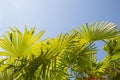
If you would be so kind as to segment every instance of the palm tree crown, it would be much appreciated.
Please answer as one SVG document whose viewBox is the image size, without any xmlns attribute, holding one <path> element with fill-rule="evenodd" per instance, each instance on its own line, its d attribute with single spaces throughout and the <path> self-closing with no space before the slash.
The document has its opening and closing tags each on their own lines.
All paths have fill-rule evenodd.
<svg viewBox="0 0 120 80">
<path fill-rule="evenodd" d="M 90 25 L 86 23 L 76 29 L 72 30 L 70 33 L 60 34 L 57 37 L 53 38 L 48 38 L 40 41 L 41 36 L 46 32 L 43 30 L 36 34 L 35 33 L 35 28 L 33 28 L 29 30 L 25 27 L 24 32 L 25 33 L 23 33 L 15 27 L 16 28 L 10 28 L 11 31 L 7 32 L 7 35 L 5 35 L 1 38 L 0 39 L 0 48 L 2 48 L 0 52 L 1 57 L 2 56 L 6 56 L 7 57 L 1 59 L 0 62 L 0 70 L 1 76 L 0 74 L 0 79 L 5 80 L 3 79 L 16 80 L 70 80 L 71 78 L 77 80 L 104 80 L 108 79 L 113 80 L 117 80 L 119 79 L 120 69 L 119 71 L 120 63 L 120 32 L 119 28 L 115 24 L 107 22 L 96 22 Z M 95 42 L 100 40 L 102 41 L 106 44 L 103 47 L 103 49 L 107 54 L 102 61 L 98 61 L 96 57 L 97 51 L 97 47 L 95 43 Z"/>
</svg>

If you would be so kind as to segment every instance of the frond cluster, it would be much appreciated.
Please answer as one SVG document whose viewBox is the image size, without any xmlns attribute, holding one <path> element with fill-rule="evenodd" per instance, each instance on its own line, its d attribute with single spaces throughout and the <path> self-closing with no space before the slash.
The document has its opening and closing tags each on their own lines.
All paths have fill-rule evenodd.
<svg viewBox="0 0 120 80">
<path fill-rule="evenodd" d="M 0 59 L 0 80 L 68 80 L 72 79 L 79 80 L 104 80 L 108 79 L 113 80 L 117 80 L 118 77 L 119 79 L 120 69 L 120 32 L 116 25 L 112 23 L 106 22 L 96 22 L 88 26 L 88 24 L 87 23 L 82 25 L 82 26 L 77 29 L 72 30 L 70 33 L 60 34 L 57 37 L 53 38 L 49 38 L 42 40 L 40 40 L 41 36 L 46 32 L 43 30 L 37 33 L 35 33 L 35 27 L 29 30 L 28 30 L 26 26 L 23 33 L 18 29 L 16 27 L 14 28 L 9 27 L 11 31 L 8 31 L 4 36 L 0 38 L 0 48 L 1 48 L 0 52 L 0 56 L 4 56 L 5 57 Z M 103 49 L 107 54 L 103 60 L 98 62 L 96 57 L 97 51 L 95 41 L 99 41 L 99 40 L 103 41 L 105 44 L 103 47 Z"/>
</svg>

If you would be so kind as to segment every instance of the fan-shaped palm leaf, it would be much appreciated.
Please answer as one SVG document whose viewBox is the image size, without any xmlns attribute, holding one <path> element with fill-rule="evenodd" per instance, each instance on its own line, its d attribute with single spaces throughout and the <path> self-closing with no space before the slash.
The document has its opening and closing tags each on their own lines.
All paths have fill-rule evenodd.
<svg viewBox="0 0 120 80">
<path fill-rule="evenodd" d="M 96 22 L 90 25 L 86 24 L 88 23 L 85 24 L 81 27 L 79 27 L 79 31 L 78 31 L 80 36 L 83 42 L 84 41 L 89 42 L 98 40 L 102 40 L 112 38 L 116 36 L 118 36 L 119 30 L 118 30 L 116 25 L 112 23 L 104 22 Z"/>
<path fill-rule="evenodd" d="M 45 31 L 42 31 L 35 35 L 34 36 L 35 29 L 36 28 L 34 28 L 29 31 L 28 31 L 26 27 L 25 26 L 24 34 L 21 33 L 23 32 L 20 32 L 16 27 L 15 31 L 13 28 L 9 28 L 11 29 L 11 32 L 8 32 L 8 35 L 3 37 L 3 38 L 0 39 L 0 47 L 1 47 L 3 51 L 0 51 L 0 55 L 3 56 L 15 57 L 19 58 L 17 57 L 29 56 L 27 55 L 32 54 L 31 51 L 32 47 L 36 44 Z"/>
</svg>

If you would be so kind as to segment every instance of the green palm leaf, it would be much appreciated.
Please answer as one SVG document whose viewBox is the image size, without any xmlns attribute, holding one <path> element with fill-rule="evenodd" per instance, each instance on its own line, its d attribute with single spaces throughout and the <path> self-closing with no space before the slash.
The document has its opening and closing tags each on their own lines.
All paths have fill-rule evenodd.
<svg viewBox="0 0 120 80">
<path fill-rule="evenodd" d="M 81 26 L 83 27 L 77 27 L 79 28 L 79 32 L 78 30 L 80 36 L 82 40 L 83 41 L 92 42 L 90 41 L 102 40 L 112 38 L 116 36 L 118 36 L 119 31 L 118 30 L 116 25 L 112 23 L 104 22 L 96 22 L 90 25 L 87 24 L 87 23 L 83 25 Z"/>
<path fill-rule="evenodd" d="M 45 31 L 42 31 L 35 35 L 34 36 L 35 28 L 30 30 L 29 32 L 27 29 L 28 28 L 25 28 L 24 33 L 23 35 L 16 27 L 15 31 L 13 28 L 10 28 L 12 32 L 8 32 L 8 35 L 6 35 L 2 38 L 0 40 L 0 47 L 1 47 L 3 51 L 1 52 L 0 50 L 0 55 L 3 56 L 18 57 L 29 56 L 27 55 L 33 54 L 31 52 L 33 45 L 34 47 L 37 42 L 38 44 L 38 41 L 42 35 L 43 35 Z"/>
<path fill-rule="evenodd" d="M 48 39 L 39 43 L 39 44 L 34 47 L 35 49 L 36 47 L 38 55 L 36 57 L 32 58 L 32 60 L 27 64 L 31 64 L 29 65 L 27 65 L 24 71 L 26 72 L 26 79 L 29 75 L 29 78 L 27 79 L 32 79 L 34 77 L 38 78 L 36 79 L 49 80 L 59 80 L 63 79 L 63 80 L 65 79 L 67 74 L 66 71 L 68 69 L 65 69 L 65 66 L 63 66 L 61 61 L 60 60 L 61 53 L 65 50 L 64 49 L 66 46 L 68 42 L 66 42 L 65 37 L 64 39 L 61 33 L 58 37 L 50 39 Z M 31 74 L 32 73 L 34 74 Z"/>
</svg>

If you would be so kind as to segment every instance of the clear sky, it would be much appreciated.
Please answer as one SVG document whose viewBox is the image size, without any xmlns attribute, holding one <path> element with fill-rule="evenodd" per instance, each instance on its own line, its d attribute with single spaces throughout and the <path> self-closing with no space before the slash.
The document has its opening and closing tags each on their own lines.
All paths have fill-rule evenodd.
<svg viewBox="0 0 120 80">
<path fill-rule="evenodd" d="M 20 29 L 23 30 L 25 25 L 29 26 L 27 27 L 33 27 L 35 24 L 37 27 L 37 31 L 44 29 L 46 30 L 46 34 L 43 36 L 48 37 L 53 37 L 57 35 L 61 32 L 68 32 L 72 29 L 75 28 L 80 25 L 87 22 L 90 23 L 100 20 L 101 21 L 108 21 L 116 23 L 119 27 L 120 25 L 120 0 L 0 0 L 0 35 L 3 35 L 4 32 L 8 30 L 8 26 L 16 26 Z M 101 59 L 105 54 L 100 50 L 98 55 L 98 59 Z M 100 46 L 103 44 L 99 43 L 96 45 Z"/>
</svg>

